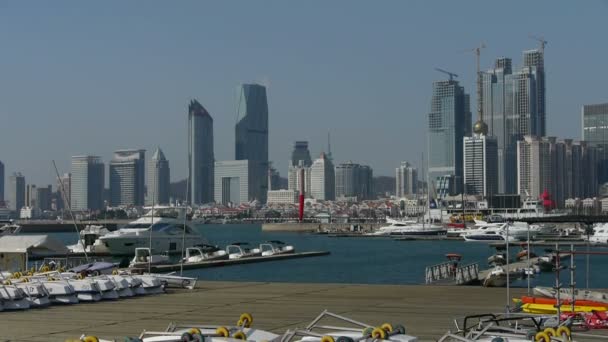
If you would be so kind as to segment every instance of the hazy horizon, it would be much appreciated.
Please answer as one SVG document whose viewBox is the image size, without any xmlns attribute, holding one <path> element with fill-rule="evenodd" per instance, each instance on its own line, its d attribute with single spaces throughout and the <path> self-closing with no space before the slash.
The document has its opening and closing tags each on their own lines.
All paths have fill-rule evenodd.
<svg viewBox="0 0 608 342">
<path fill-rule="evenodd" d="M 314 1 L 300 2 L 269 1 L 261 2 L 218 1 L 214 2 L 109 1 L 91 4 L 76 1 L 0 3 L 1 52 L 0 114 L 5 124 L 0 137 L 0 159 L 5 165 L 6 178 L 14 171 L 22 172 L 28 184 L 56 184 L 52 160 L 56 160 L 60 173 L 69 172 L 71 155 L 99 154 L 107 165 L 115 149 L 144 148 L 147 160 L 159 145 L 170 162 L 172 182 L 186 177 L 186 143 L 187 107 L 190 99 L 197 99 L 214 118 L 215 160 L 234 160 L 235 91 L 240 83 L 257 82 L 268 86 L 270 159 L 285 178 L 293 142 L 308 139 L 313 160 L 326 150 L 328 130 L 335 163 L 350 161 L 371 165 L 375 175 L 394 176 L 394 170 L 403 160 L 419 166 L 422 152 L 426 151 L 426 121 L 433 82 L 447 78 L 436 67 L 454 72 L 471 97 L 472 112 L 475 117 L 475 60 L 472 52 L 464 52 L 484 42 L 487 46 L 482 52 L 482 70 L 490 68 L 498 56 L 512 57 L 515 68 L 522 64 L 522 51 L 539 47 L 529 35 L 543 36 L 549 41 L 545 51 L 548 136 L 580 139 L 581 105 L 608 102 L 605 84 L 604 20 L 608 11 L 608 1 L 569 2 L 563 1 L 511 1 L 508 7 L 485 1 L 454 2 L 446 1 Z"/>
</svg>

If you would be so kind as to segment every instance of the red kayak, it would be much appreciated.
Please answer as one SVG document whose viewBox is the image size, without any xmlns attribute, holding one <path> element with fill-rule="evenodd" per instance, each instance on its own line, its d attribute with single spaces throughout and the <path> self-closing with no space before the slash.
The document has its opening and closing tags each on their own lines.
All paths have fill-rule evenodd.
<svg viewBox="0 0 608 342">
<path fill-rule="evenodd" d="M 537 304 L 543 304 L 556 305 L 556 299 L 552 298 L 534 297 L 526 296 L 522 296 L 521 299 L 522 303 L 526 304 L 530 303 Z M 594 301 L 584 300 L 576 300 L 574 305 L 581 306 L 589 306 L 604 307 L 608 306 L 608 303 Z M 563 298 L 561 301 L 563 305 L 571 305 L 571 299 Z"/>
</svg>

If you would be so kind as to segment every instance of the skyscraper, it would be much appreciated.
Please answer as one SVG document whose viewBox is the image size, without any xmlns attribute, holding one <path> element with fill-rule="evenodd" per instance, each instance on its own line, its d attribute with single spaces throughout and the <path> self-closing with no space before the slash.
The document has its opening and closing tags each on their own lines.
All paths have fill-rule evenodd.
<svg viewBox="0 0 608 342">
<path fill-rule="evenodd" d="M 257 84 L 243 84 L 238 88 L 237 117 L 237 123 L 235 127 L 235 160 L 249 160 L 249 167 L 252 168 L 255 178 L 261 180 L 252 190 L 260 201 L 265 202 L 268 188 L 266 173 L 268 169 L 269 156 L 268 147 L 268 107 L 266 89 L 264 86 Z"/>
<path fill-rule="evenodd" d="M 26 186 L 25 181 L 25 177 L 20 173 L 14 173 L 9 177 L 8 194 L 8 206 L 10 210 L 18 212 L 21 208 L 25 206 L 25 190 Z"/>
<path fill-rule="evenodd" d="M 335 167 L 335 194 L 336 198 L 343 197 L 355 197 L 359 200 L 371 199 L 374 197 L 373 184 L 373 171 L 370 166 L 357 164 L 350 161 L 349 162 L 340 164 Z"/>
<path fill-rule="evenodd" d="M 191 204 L 201 204 L 213 202 L 214 198 L 214 161 L 215 163 L 214 153 L 213 119 L 204 107 L 197 100 L 192 100 L 189 106 L 188 121 L 189 166 L 189 179 L 190 183 L 189 196 L 189 200 Z"/>
<path fill-rule="evenodd" d="M 0 160 L 0 203 L 4 202 L 4 198 L 5 180 L 5 169 L 4 165 Z"/>
<path fill-rule="evenodd" d="M 147 171 L 147 193 L 146 202 L 148 205 L 157 204 L 169 204 L 170 169 L 168 161 L 160 148 L 158 147 L 150 159 Z"/>
<path fill-rule="evenodd" d="M 582 139 L 588 143 L 589 145 L 597 148 L 598 170 L 598 180 L 600 183 L 604 183 L 608 182 L 608 103 L 604 103 L 600 104 L 584 105 L 581 114 L 582 128 Z"/>
<path fill-rule="evenodd" d="M 104 174 L 104 165 L 100 157 L 96 156 L 72 156 L 71 176 L 72 183 L 71 186 L 71 204 L 73 210 L 98 210 L 103 209 L 104 205 L 103 200 L 104 185 L 105 181 Z"/>
<path fill-rule="evenodd" d="M 60 208 L 69 208 L 71 204 L 71 173 L 65 173 L 57 179 L 57 191 L 58 191 L 61 203 Z"/>
<path fill-rule="evenodd" d="M 550 151 L 551 151 L 548 141 L 534 136 L 525 136 L 523 140 L 517 142 L 518 150 L 517 149 L 518 193 L 524 196 L 529 196 L 532 198 L 538 198 L 545 190 L 550 191 L 552 182 L 551 157 Z"/>
<path fill-rule="evenodd" d="M 251 184 L 256 182 L 254 178 L 253 169 L 251 168 L 248 160 L 237 160 L 235 161 L 219 161 L 215 162 L 215 169 L 214 173 L 215 177 L 215 202 L 226 205 L 229 204 L 237 205 L 257 199 L 255 194 L 252 190 Z"/>
<path fill-rule="evenodd" d="M 310 169 L 310 187 L 311 197 L 320 200 L 335 200 L 335 172 L 333 163 L 326 157 L 325 153 L 321 153 L 320 157 L 314 161 Z"/>
<path fill-rule="evenodd" d="M 483 108 L 489 127 L 489 136 L 496 137 L 498 152 L 498 193 L 515 193 L 517 189 L 517 142 L 523 139 L 527 135 L 540 137 L 546 135 L 545 92 L 544 57 L 541 50 L 528 50 L 523 53 L 524 66 L 518 71 L 513 72 L 511 59 L 503 57 L 496 60 L 494 68 L 482 73 L 483 85 L 482 90 Z"/>
<path fill-rule="evenodd" d="M 468 103 L 464 89 L 457 81 L 453 80 L 433 82 L 433 94 L 431 100 L 431 109 L 428 116 L 429 133 L 428 137 L 429 157 L 429 181 L 438 193 L 459 193 L 461 189 L 463 165 L 462 151 L 463 137 L 469 131 L 465 125 L 471 121 L 469 108 L 465 107 Z"/>
<path fill-rule="evenodd" d="M 395 193 L 397 198 L 405 197 L 407 195 L 413 195 L 417 193 L 418 189 L 418 180 L 417 169 L 407 162 L 403 161 L 401 164 L 395 171 L 396 172 L 395 177 L 396 181 L 395 188 Z"/>
<path fill-rule="evenodd" d="M 140 206 L 144 205 L 145 181 L 145 150 L 141 149 L 128 149 L 126 150 L 118 150 L 114 152 L 114 156 L 109 165 L 110 178 L 110 202 L 112 206 L 126 206 L 131 205 Z"/>
<path fill-rule="evenodd" d="M 463 156 L 464 160 L 464 175 L 465 193 L 473 195 L 480 195 L 489 200 L 494 195 L 498 193 L 498 167 L 497 144 L 496 139 L 482 134 L 476 134 L 472 136 L 464 138 Z"/>
<path fill-rule="evenodd" d="M 312 165 L 312 161 L 308 147 L 308 141 L 295 141 L 290 164 L 294 166 L 299 165 L 299 162 L 302 161 L 304 166 L 308 167 Z"/>
</svg>

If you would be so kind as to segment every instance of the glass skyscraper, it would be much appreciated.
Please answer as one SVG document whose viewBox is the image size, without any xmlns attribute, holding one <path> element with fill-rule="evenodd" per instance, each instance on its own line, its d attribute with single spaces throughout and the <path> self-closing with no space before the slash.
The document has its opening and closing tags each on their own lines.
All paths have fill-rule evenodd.
<svg viewBox="0 0 608 342">
<path fill-rule="evenodd" d="M 539 137 L 546 135 L 545 110 L 544 62 L 542 53 L 538 50 L 530 50 L 523 53 L 524 65 L 520 70 L 513 72 L 511 59 L 503 57 L 496 60 L 494 68 L 482 73 L 482 106 L 485 118 L 488 125 L 488 136 L 496 137 L 498 152 L 498 193 L 517 193 L 517 142 L 523 139 L 527 135 Z"/>
<path fill-rule="evenodd" d="M 598 174 L 598 179 L 600 183 L 608 182 L 608 103 L 585 105 L 582 108 L 581 118 L 582 120 L 582 137 L 589 145 L 597 148 L 598 154 L 598 161 L 599 165 Z"/>
<path fill-rule="evenodd" d="M 131 205 L 140 206 L 144 205 L 145 168 L 145 150 L 130 149 L 115 151 L 114 156 L 109 166 L 110 194 L 110 201 L 112 206 L 127 206 Z"/>
<path fill-rule="evenodd" d="M 147 205 L 158 204 L 169 204 L 170 171 L 169 162 L 160 148 L 157 148 L 149 161 L 147 172 L 147 192 L 146 203 Z"/>
<path fill-rule="evenodd" d="M 209 203 L 214 201 L 214 164 L 215 160 L 214 155 L 213 119 L 204 107 L 197 100 L 192 100 L 189 106 L 188 124 L 189 164 L 190 180 L 189 201 L 193 204 L 200 204 Z"/>
<path fill-rule="evenodd" d="M 3 202 L 4 202 L 4 198 L 5 178 L 5 169 L 4 165 L 0 160 L 0 205 L 2 201 Z"/>
<path fill-rule="evenodd" d="M 102 209 L 104 205 L 103 200 L 104 182 L 105 184 L 104 173 L 104 165 L 100 157 L 94 156 L 73 156 L 71 170 L 72 177 L 72 181 L 70 189 L 71 193 L 71 205 L 73 210 L 97 210 Z"/>
<path fill-rule="evenodd" d="M 467 132 L 471 131 L 470 127 L 465 127 L 471 122 L 470 113 L 470 108 L 465 107 L 469 104 L 464 88 L 455 80 L 433 82 L 433 94 L 431 100 L 431 109 L 428 117 L 429 133 L 428 137 L 429 157 L 429 181 L 433 183 L 436 191 L 442 195 L 449 193 L 453 194 L 462 192 L 463 152 L 463 138 Z"/>
<path fill-rule="evenodd" d="M 268 107 L 266 89 L 264 86 L 257 84 L 243 84 L 238 88 L 237 101 L 237 122 L 235 128 L 235 160 L 248 160 L 252 173 L 256 179 L 262 179 L 257 187 L 250 189 L 256 198 L 265 204 L 268 187 L 266 175 L 269 167 L 268 128 Z"/>
</svg>

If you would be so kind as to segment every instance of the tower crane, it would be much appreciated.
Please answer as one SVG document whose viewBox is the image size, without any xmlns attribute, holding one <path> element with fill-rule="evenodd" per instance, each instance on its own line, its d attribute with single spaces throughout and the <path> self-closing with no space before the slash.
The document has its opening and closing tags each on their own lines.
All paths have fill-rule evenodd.
<svg viewBox="0 0 608 342">
<path fill-rule="evenodd" d="M 451 81 L 452 81 L 454 77 L 458 77 L 458 75 L 454 73 L 438 68 L 435 68 L 436 71 L 449 75 L 450 82 Z"/>
<path fill-rule="evenodd" d="M 475 52 L 476 60 L 477 84 L 476 94 L 477 96 L 477 112 L 479 121 L 483 121 L 482 103 L 482 79 L 480 67 L 480 60 L 481 50 L 487 46 L 483 42 L 477 47 L 472 49 L 466 50 L 470 52 Z"/>
<path fill-rule="evenodd" d="M 530 38 L 537 41 L 540 45 L 540 50 L 543 55 L 544 55 L 544 49 L 545 47 L 548 43 L 549 42 L 545 40 L 543 36 L 541 36 L 529 35 L 529 39 Z"/>
</svg>

